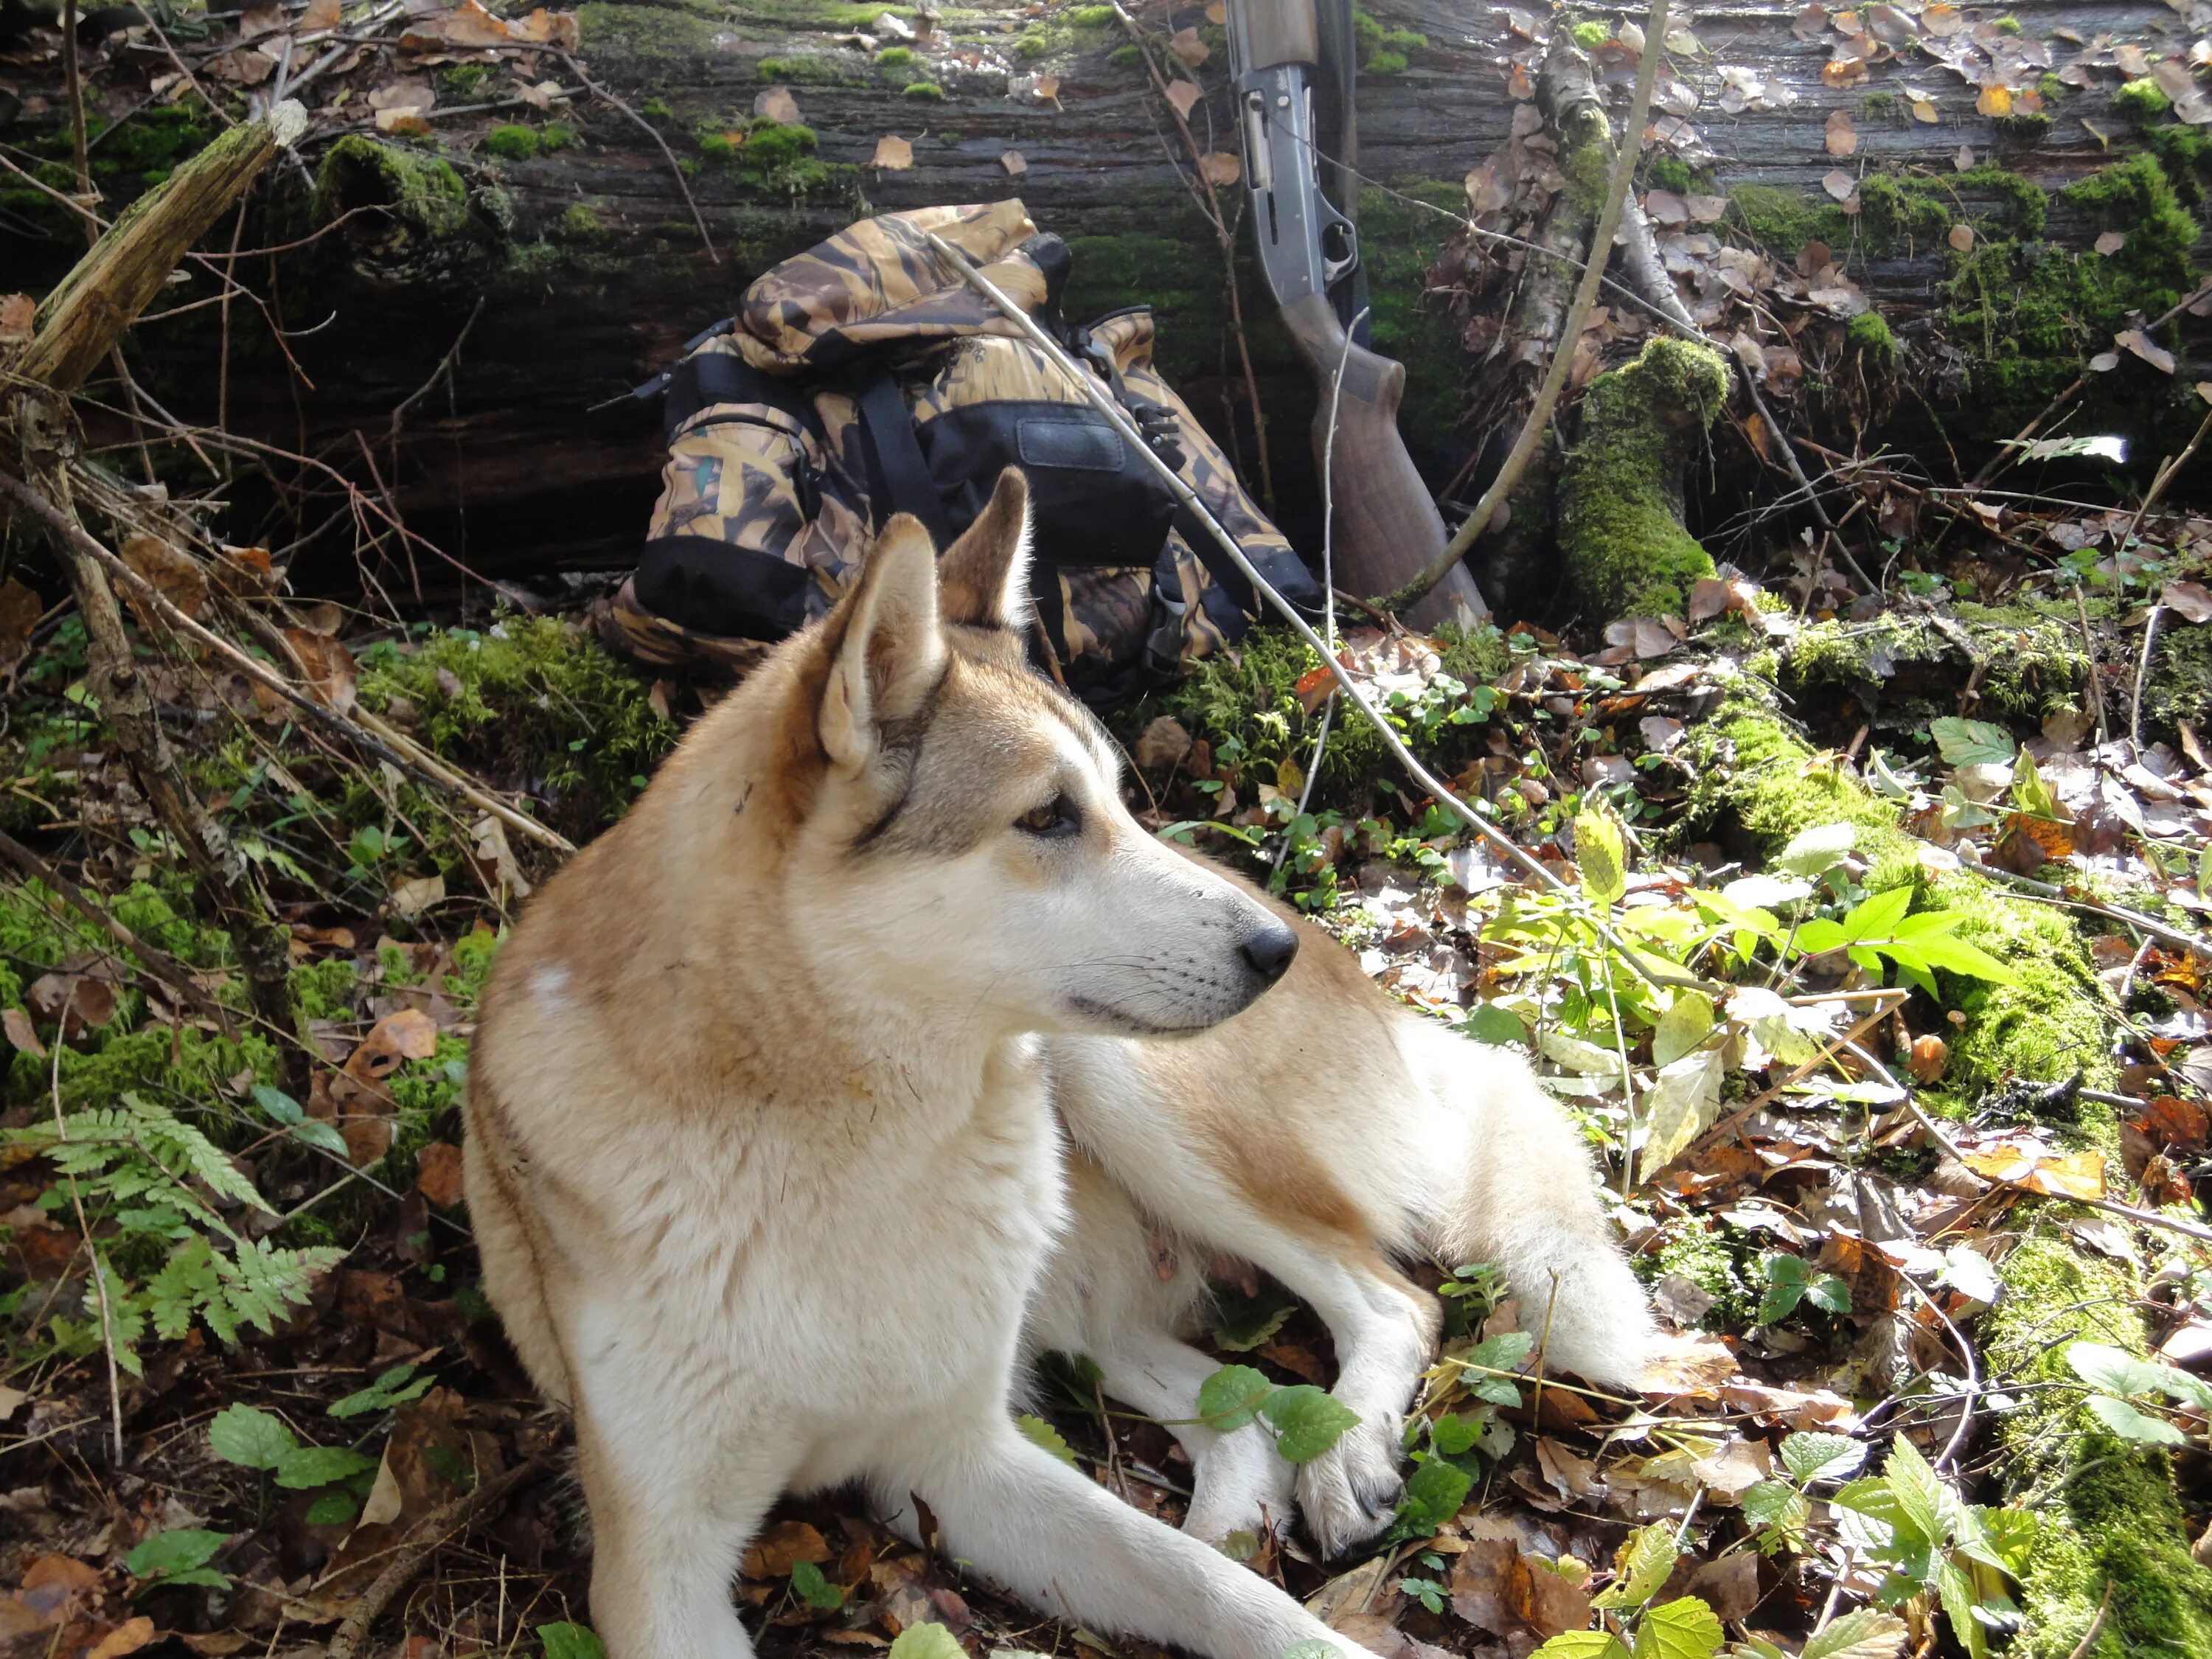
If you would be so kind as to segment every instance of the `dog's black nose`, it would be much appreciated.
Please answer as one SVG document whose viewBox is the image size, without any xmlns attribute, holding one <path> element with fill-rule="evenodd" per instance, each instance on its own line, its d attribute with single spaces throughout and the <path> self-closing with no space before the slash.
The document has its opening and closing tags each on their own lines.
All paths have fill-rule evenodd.
<svg viewBox="0 0 2212 1659">
<path fill-rule="evenodd" d="M 1280 979 L 1291 966 L 1298 951 L 1298 935 L 1289 927 L 1275 924 L 1247 938 L 1241 946 L 1243 957 L 1255 971 L 1271 984 Z"/>
</svg>

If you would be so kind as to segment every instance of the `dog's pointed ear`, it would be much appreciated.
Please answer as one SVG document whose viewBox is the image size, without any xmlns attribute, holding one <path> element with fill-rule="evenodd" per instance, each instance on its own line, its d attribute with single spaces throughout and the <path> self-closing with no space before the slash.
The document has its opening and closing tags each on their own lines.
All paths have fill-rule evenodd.
<svg viewBox="0 0 2212 1659">
<path fill-rule="evenodd" d="M 876 541 L 859 582 L 848 599 L 845 623 L 826 682 L 817 719 L 819 739 L 834 764 L 851 770 L 865 766 L 878 753 L 882 727 L 920 711 L 945 668 L 947 648 L 940 629 L 935 551 L 928 532 L 912 516 L 898 514 L 888 522 Z"/>
<path fill-rule="evenodd" d="M 1009 466 L 1000 474 L 992 498 L 978 518 L 946 552 L 939 564 L 940 604 L 945 623 L 1024 633 L 1029 626 L 1030 543 L 1028 486 L 1021 471 Z"/>
</svg>

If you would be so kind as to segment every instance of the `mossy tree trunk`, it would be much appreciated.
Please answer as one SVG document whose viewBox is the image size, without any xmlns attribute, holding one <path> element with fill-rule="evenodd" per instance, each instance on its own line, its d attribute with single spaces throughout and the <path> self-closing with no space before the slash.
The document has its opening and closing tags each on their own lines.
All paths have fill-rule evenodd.
<svg viewBox="0 0 2212 1659">
<path fill-rule="evenodd" d="M 936 42 L 896 70 L 845 42 L 886 8 L 832 0 L 585 0 L 581 61 L 699 170 L 688 181 L 723 258 L 708 258 L 677 181 L 654 143 L 605 104 L 433 119 L 431 137 L 398 146 L 360 132 L 319 199 L 312 180 L 331 147 L 311 140 L 307 169 L 280 168 L 266 188 L 291 204 L 264 216 L 246 242 L 275 244 L 331 223 L 349 206 L 398 205 L 350 218 L 307 248 L 242 266 L 288 327 L 301 381 L 251 307 L 234 306 L 229 418 L 242 434 L 334 458 L 389 495 L 414 528 L 490 574 L 628 563 L 656 488 L 661 449 L 650 416 L 630 408 L 586 419 L 589 406 L 659 368 L 686 335 L 725 313 L 744 283 L 765 267 L 866 211 L 1017 195 L 1074 246 L 1073 312 L 1152 302 L 1159 313 L 1164 365 L 1202 416 L 1225 429 L 1243 417 L 1212 229 L 1188 203 L 1153 94 L 1112 25 L 1082 27 L 1067 9 L 1004 5 L 949 13 Z M 1835 108 L 1856 111 L 1868 171 L 1929 165 L 1929 144 L 1960 143 L 2055 188 L 2087 174 L 2106 159 L 2077 143 L 2030 149 L 1950 100 L 1941 129 L 1869 117 L 1861 91 L 1828 91 L 1820 82 L 1826 48 L 1793 33 L 1794 8 L 1735 8 L 1711 25 L 1727 60 L 1804 89 L 1796 104 L 1712 118 L 1713 184 L 1723 193 L 1749 183 L 1809 211 L 1835 159 L 1825 153 L 1822 128 Z M 1396 72 L 1362 76 L 1362 166 L 1398 191 L 1450 210 L 1462 202 L 1458 181 L 1504 143 L 1520 106 L 1505 92 L 1502 54 L 1518 46 L 1508 9 L 1377 0 L 1384 23 L 1426 36 Z M 1440 487 L 1465 461 L 1455 328 L 1422 307 L 1422 269 L 1451 231 L 1448 220 L 1370 189 L 1361 219 L 1372 274 L 1376 346 L 1407 362 L 1412 376 L 1403 423 L 1417 460 Z M 1302 452 L 1314 396 L 1246 267 L 1244 297 L 1271 432 L 1277 444 L 1278 515 L 1300 540 L 1317 544 L 1318 504 Z M 212 308 L 140 330 L 128 349 L 163 402 L 185 419 L 214 414 L 223 331 Z M 701 141 L 746 119 L 770 84 L 788 86 L 817 137 L 813 165 L 750 167 Z M 1867 241 L 1863 279 L 1877 307 L 1902 321 L 1930 309 L 1945 257 L 1941 237 Z M 2172 15 L 2159 0 L 2030 0 L 2013 9 L 2025 29 L 2066 26 L 2132 40 Z M 0 216 L 0 264 L 22 288 L 51 284 L 72 247 L 73 226 L 41 239 L 18 235 Z M 1202 141 L 1234 150 L 1218 35 L 1195 3 L 1173 15 L 1211 44 L 1204 102 L 1192 113 Z M 486 302 L 446 381 L 417 403 L 395 442 L 391 410 L 432 382 L 481 298 Z M 2081 249 L 2106 226 L 2055 200 L 2047 234 Z M 2003 186 L 1977 173 L 1944 181 L 1965 210 L 1999 204 Z M 387 548 L 401 582 L 452 586 L 453 573 Z M 914 164 L 902 172 L 871 169 L 877 140 L 890 133 L 913 145 Z M 11 143 L 60 137 L 58 103 L 4 135 Z M 332 582 L 355 580 L 351 558 L 337 552 L 321 573 Z M 250 490 L 234 532 L 251 541 L 258 524 Z M 908 77 L 938 86 L 943 100 L 908 94 Z M 1026 78 L 1049 73 L 1058 93 L 1041 99 Z M 502 124 L 544 136 L 494 139 Z M 379 458 L 373 483 L 356 433 Z M 174 297 L 205 298 L 203 275 Z"/>
</svg>

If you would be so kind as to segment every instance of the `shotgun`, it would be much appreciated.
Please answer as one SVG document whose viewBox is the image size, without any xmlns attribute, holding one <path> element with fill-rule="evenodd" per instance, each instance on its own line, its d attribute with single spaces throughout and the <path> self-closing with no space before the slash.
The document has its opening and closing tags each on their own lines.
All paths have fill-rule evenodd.
<svg viewBox="0 0 2212 1659">
<path fill-rule="evenodd" d="M 1245 156 L 1244 179 L 1261 267 L 1289 333 L 1314 379 L 1318 396 L 1312 439 L 1317 471 L 1328 455 L 1334 515 L 1331 552 L 1337 586 L 1364 597 L 1394 592 L 1429 564 L 1447 544 L 1444 526 L 1395 424 L 1406 374 L 1402 364 L 1370 351 L 1347 328 L 1361 275 L 1357 227 L 1320 190 L 1314 92 L 1324 63 L 1322 11 L 1328 13 L 1331 79 L 1340 129 L 1331 161 L 1340 195 L 1356 203 L 1352 154 L 1350 0 L 1226 0 L 1226 21 Z M 1469 573 L 1462 566 L 1408 613 L 1406 621 L 1420 627 L 1480 618 L 1489 611 Z M 1342 382 L 1332 448 L 1328 428 L 1340 364 Z"/>
</svg>

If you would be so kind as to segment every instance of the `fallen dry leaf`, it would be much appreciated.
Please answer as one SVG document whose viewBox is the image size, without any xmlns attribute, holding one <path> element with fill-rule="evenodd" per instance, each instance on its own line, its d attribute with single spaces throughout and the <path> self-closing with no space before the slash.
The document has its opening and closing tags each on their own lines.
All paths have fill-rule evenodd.
<svg viewBox="0 0 2212 1659">
<path fill-rule="evenodd" d="M 2094 251 L 2100 255 L 2109 256 L 2119 252 L 2126 246 L 2127 237 L 2124 233 L 2115 230 L 2105 232 L 2097 237 L 2094 245 Z"/>
<path fill-rule="evenodd" d="M 909 142 L 896 136 L 885 136 L 879 138 L 869 164 L 872 167 L 882 170 L 908 170 L 913 166 L 913 150 Z"/>
<path fill-rule="evenodd" d="M 1946 236 L 1949 245 L 1954 250 L 1963 252 L 1971 252 L 1975 243 L 1975 234 L 1970 226 L 1960 223 L 1953 225 Z"/>
<path fill-rule="evenodd" d="M 1018 150 L 1009 149 L 1003 152 L 1000 158 L 1000 165 L 1009 176 L 1018 178 L 1026 175 L 1028 169 L 1025 159 Z"/>
<path fill-rule="evenodd" d="M 156 537 L 141 535 L 130 538 L 118 551 L 124 562 L 172 605 L 189 617 L 198 619 L 205 602 L 208 585 L 205 568 L 195 557 Z M 125 587 L 125 597 L 143 625 L 151 626 L 154 618 L 134 591 Z"/>
<path fill-rule="evenodd" d="M 2014 95 L 2010 88 L 2001 83 L 1995 83 L 1983 88 L 1978 97 L 1976 107 L 1978 113 L 1994 118 L 2002 118 L 2014 113 Z"/>
<path fill-rule="evenodd" d="M 2189 580 L 2177 580 L 2165 585 L 2160 594 L 2160 604 L 2174 611 L 2193 624 L 2212 621 L 2212 592 L 2198 582 Z"/>
<path fill-rule="evenodd" d="M 1240 158 L 1233 153 L 1211 150 L 1199 158 L 1200 171 L 1209 183 L 1218 187 L 1236 185 L 1242 177 L 1242 166 Z"/>
<path fill-rule="evenodd" d="M 306 688 L 313 700 L 341 714 L 350 713 L 357 700 L 358 671 L 349 653 L 336 638 L 295 627 L 283 630 L 299 660 Z"/>
<path fill-rule="evenodd" d="M 779 85 L 770 87 L 756 96 L 753 106 L 755 115 L 781 125 L 799 125 L 801 121 L 800 110 L 788 88 Z"/>
<path fill-rule="evenodd" d="M 343 0 L 309 0 L 301 18 L 301 27 L 306 33 L 337 28 L 341 20 Z"/>
<path fill-rule="evenodd" d="M 459 1147 L 446 1142 L 432 1142 L 422 1147 L 417 1155 L 417 1187 L 426 1200 L 438 1208 L 448 1208 L 460 1202 L 464 1195 L 461 1152 Z"/>
<path fill-rule="evenodd" d="M 12 293 L 0 296 L 0 345 L 25 343 L 33 337 L 36 303 L 28 294 Z"/>
<path fill-rule="evenodd" d="M 46 1059 L 47 1051 L 39 1038 L 28 1013 L 23 1008 L 10 1006 L 0 1011 L 0 1031 L 15 1048 L 36 1059 Z"/>
<path fill-rule="evenodd" d="M 1827 153 L 1837 157 L 1847 157 L 1856 154 L 1859 141 L 1855 124 L 1848 112 L 1838 108 L 1830 114 L 1825 128 L 1825 143 Z"/>
<path fill-rule="evenodd" d="M 1856 181 L 1850 173 L 1840 169 L 1834 169 L 1825 174 L 1820 181 L 1824 189 L 1832 198 L 1839 202 L 1848 201 L 1856 194 Z"/>
<path fill-rule="evenodd" d="M 347 1060 L 344 1070 L 355 1078 L 380 1081 L 397 1070 L 404 1060 L 427 1059 L 434 1054 L 438 1027 L 428 1014 L 418 1009 L 401 1009 L 379 1021 Z"/>
<path fill-rule="evenodd" d="M 2045 1157 L 2005 1146 L 1966 1152 L 1964 1161 L 1975 1173 L 2046 1196 L 2080 1199 L 2100 1199 L 2106 1195 L 2105 1163 L 2101 1154 L 2093 1152 Z"/>
<path fill-rule="evenodd" d="M 1206 61 L 1210 54 L 1210 49 L 1194 27 L 1188 27 L 1176 32 L 1168 41 L 1169 49 L 1187 67 L 1195 68 Z"/>
<path fill-rule="evenodd" d="M 1187 119 L 1191 111 L 1202 98 L 1202 90 L 1194 81 L 1176 80 L 1170 84 L 1164 95 L 1178 114 Z"/>
<path fill-rule="evenodd" d="M 2170 375 L 2177 372 L 2177 360 L 2174 354 L 2147 337 L 2140 330 L 2127 330 L 2116 334 L 2113 338 L 2116 344 L 2131 352 L 2150 365 Z"/>
<path fill-rule="evenodd" d="M 1971 145 L 1962 143 L 1953 156 L 1954 170 L 1961 173 L 1972 170 L 1976 164 L 1975 153 Z"/>
<path fill-rule="evenodd" d="M 1031 88 L 1031 95 L 1039 101 L 1056 101 L 1060 88 L 1059 77 L 1051 74 L 1038 76 Z"/>
<path fill-rule="evenodd" d="M 420 109 L 410 106 L 377 110 L 374 115 L 375 126 L 380 132 L 398 136 L 428 136 L 432 129 Z"/>
</svg>

